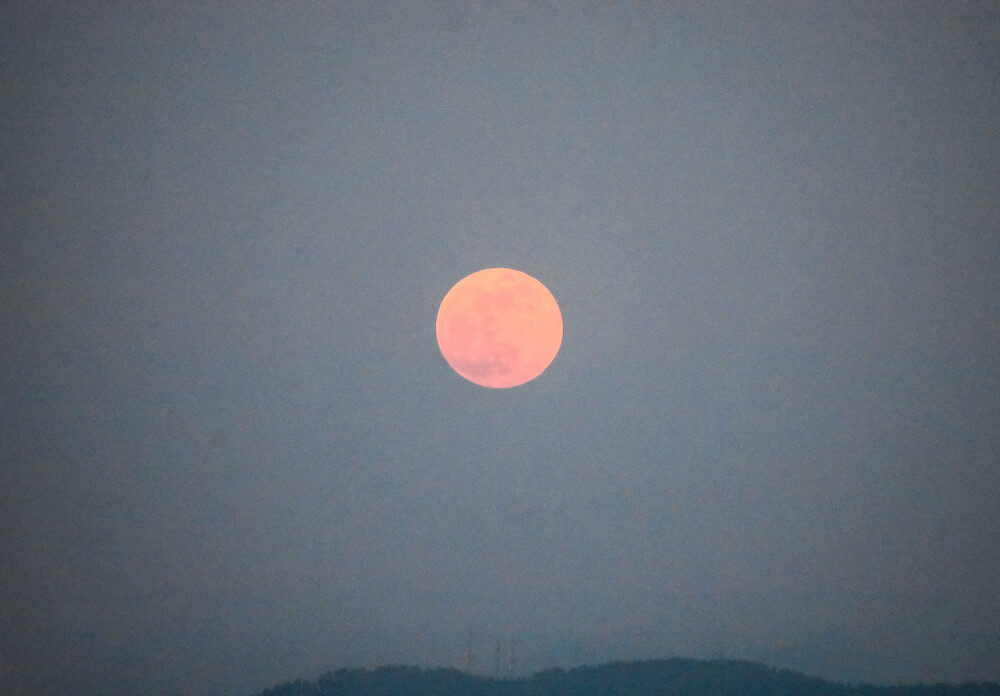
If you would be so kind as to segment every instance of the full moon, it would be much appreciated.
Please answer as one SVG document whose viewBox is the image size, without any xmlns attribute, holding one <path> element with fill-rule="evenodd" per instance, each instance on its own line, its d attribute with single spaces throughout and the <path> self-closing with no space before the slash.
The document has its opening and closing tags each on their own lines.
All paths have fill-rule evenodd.
<svg viewBox="0 0 1000 696">
<path fill-rule="evenodd" d="M 490 268 L 473 273 L 459 281 L 445 296 L 439 308 L 436 323 L 437 340 L 443 357 L 459 375 L 481 386 L 493 388 L 508 388 L 523 384 L 539 376 L 554 359 L 561 345 L 563 332 L 561 312 L 551 292 L 538 280 L 523 272 L 506 268 Z"/>
</svg>

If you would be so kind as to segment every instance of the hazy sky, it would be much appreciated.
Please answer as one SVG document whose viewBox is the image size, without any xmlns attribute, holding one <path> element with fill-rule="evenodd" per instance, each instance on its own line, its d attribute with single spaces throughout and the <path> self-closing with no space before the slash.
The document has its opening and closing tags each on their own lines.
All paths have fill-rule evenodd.
<svg viewBox="0 0 1000 696">
<path fill-rule="evenodd" d="M 494 645 L 516 641 L 518 674 L 553 665 L 671 656 L 739 656 L 835 679 L 886 682 L 1000 680 L 1000 10 L 994 2 L 587 3 L 583 2 L 5 2 L 0 13 L 0 456 L 0 683 L 21 691 L 216 696 L 341 667 L 398 663 L 494 670 Z M 511 390 L 484 390 L 458 377 L 439 355 L 433 327 L 440 299 L 459 278 L 490 265 L 518 268 L 545 282 L 560 304 L 566 328 L 560 355 L 538 380 Z"/>
</svg>

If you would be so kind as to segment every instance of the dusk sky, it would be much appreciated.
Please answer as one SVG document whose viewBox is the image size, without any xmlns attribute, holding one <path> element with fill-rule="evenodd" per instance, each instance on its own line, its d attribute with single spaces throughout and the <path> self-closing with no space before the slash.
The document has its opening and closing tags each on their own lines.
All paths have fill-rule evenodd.
<svg viewBox="0 0 1000 696">
<path fill-rule="evenodd" d="M 515 675 L 553 666 L 678 656 L 747 658 L 836 680 L 882 683 L 1000 679 L 1000 7 L 995 2 L 181 2 L 11 2 L 0 11 L 0 692 L 163 696 L 241 694 L 342 667 L 408 664 L 495 673 L 495 645 L 515 645 Z M 513 389 L 483 389 L 454 373 L 435 341 L 435 317 L 443 295 L 462 277 L 486 267 L 513 267 L 540 279 L 558 301 L 565 326 L 560 353 L 539 378 Z"/>
</svg>

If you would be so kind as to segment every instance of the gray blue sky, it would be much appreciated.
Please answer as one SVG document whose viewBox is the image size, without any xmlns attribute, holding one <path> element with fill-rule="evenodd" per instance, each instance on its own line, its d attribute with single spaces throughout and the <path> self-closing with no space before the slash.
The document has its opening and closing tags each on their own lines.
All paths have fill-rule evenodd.
<svg viewBox="0 0 1000 696">
<path fill-rule="evenodd" d="M 452 665 L 492 673 L 494 644 L 517 640 L 517 671 L 608 660 L 674 656 L 747 657 L 833 679 L 884 682 L 1000 680 L 1000 10 L 991 2 L 537 3 L 412 2 L 12 3 L 0 9 L 0 625 L 0 683 L 25 692 L 238 694 L 343 666 Z M 560 303 L 565 331 L 561 352 L 541 378 L 513 390 L 483 390 L 452 373 L 434 343 L 438 302 L 459 278 L 490 265 L 518 268 L 542 280 Z"/>
</svg>

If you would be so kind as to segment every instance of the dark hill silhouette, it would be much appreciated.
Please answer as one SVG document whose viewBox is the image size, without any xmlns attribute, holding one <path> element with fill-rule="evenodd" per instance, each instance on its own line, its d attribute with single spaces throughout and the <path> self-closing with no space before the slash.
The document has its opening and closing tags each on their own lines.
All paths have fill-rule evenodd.
<svg viewBox="0 0 1000 696">
<path fill-rule="evenodd" d="M 1000 696 L 1000 683 L 941 684 L 887 687 L 866 684 L 848 685 L 829 682 L 784 669 L 778 669 L 747 661 L 720 660 L 669 659 L 638 662 L 616 662 L 599 666 L 549 669 L 521 679 L 494 679 L 445 668 L 425 670 L 417 667 L 396 666 L 373 669 L 343 669 L 322 675 L 314 683 L 300 680 L 279 685 L 262 692 L 258 696 Z"/>
</svg>

